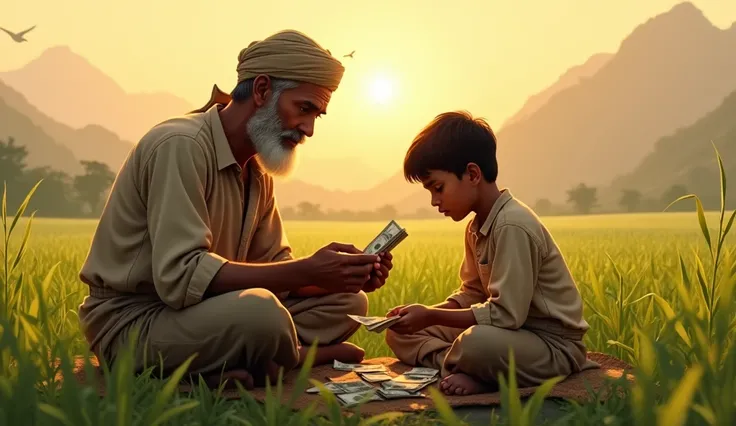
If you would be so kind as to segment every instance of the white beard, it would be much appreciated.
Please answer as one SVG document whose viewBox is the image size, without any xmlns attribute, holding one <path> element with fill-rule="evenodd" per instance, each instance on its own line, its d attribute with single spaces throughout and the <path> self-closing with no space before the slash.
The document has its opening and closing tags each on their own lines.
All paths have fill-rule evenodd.
<svg viewBox="0 0 736 426">
<path fill-rule="evenodd" d="M 305 136 L 297 130 L 283 130 L 283 124 L 277 112 L 277 103 L 280 93 L 274 93 L 268 103 L 256 111 L 247 124 L 247 132 L 256 151 L 256 159 L 265 170 L 273 175 L 288 176 L 295 167 L 298 161 L 298 157 L 295 147 L 282 139 L 287 138 L 296 141 L 301 141 Z"/>
</svg>

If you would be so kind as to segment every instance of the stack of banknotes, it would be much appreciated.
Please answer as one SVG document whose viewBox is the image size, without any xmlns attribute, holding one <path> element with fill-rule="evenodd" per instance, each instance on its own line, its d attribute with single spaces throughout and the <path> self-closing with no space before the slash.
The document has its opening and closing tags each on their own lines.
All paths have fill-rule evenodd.
<svg viewBox="0 0 736 426">
<path fill-rule="evenodd" d="M 361 379 L 344 382 L 328 382 L 324 384 L 325 388 L 334 394 L 337 399 L 343 406 L 350 407 L 367 402 L 406 398 L 425 398 L 425 394 L 421 392 L 424 388 L 437 381 L 439 377 L 439 371 L 435 369 L 417 367 L 397 377 L 390 376 L 385 365 L 349 364 L 334 361 L 333 368 L 340 371 L 354 371 Z M 307 393 L 318 393 L 319 389 L 315 387 L 307 389 Z"/>
<path fill-rule="evenodd" d="M 367 254 L 376 254 L 384 252 L 390 252 L 394 248 L 408 236 L 408 232 L 395 221 L 391 220 L 385 227 L 366 247 L 363 251 Z"/>
</svg>

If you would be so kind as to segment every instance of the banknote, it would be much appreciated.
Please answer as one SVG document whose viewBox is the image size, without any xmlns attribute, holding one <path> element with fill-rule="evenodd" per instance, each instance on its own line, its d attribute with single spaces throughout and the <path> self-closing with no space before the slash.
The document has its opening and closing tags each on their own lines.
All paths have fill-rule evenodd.
<svg viewBox="0 0 736 426">
<path fill-rule="evenodd" d="M 439 370 L 431 368 L 423 367 L 415 367 L 410 370 L 404 373 L 405 376 L 414 377 L 433 377 L 439 374 Z"/>
<path fill-rule="evenodd" d="M 360 380 L 344 382 L 332 382 L 324 383 L 324 387 L 335 395 L 355 393 L 376 390 L 373 386 Z M 315 386 L 306 390 L 307 393 L 319 393 L 319 388 Z"/>
<path fill-rule="evenodd" d="M 412 392 L 404 390 L 390 389 L 384 389 L 378 388 L 376 393 L 385 399 L 391 399 L 414 398 L 423 398 L 427 396 L 423 393 L 417 392 Z"/>
<path fill-rule="evenodd" d="M 391 220 L 384 228 L 366 247 L 363 251 L 368 254 L 376 254 L 382 252 L 389 252 L 404 239 L 408 236 L 408 232 L 395 221 Z"/>
<path fill-rule="evenodd" d="M 336 396 L 340 403 L 347 407 L 351 407 L 359 404 L 364 402 L 377 401 L 381 401 L 382 399 L 377 393 L 376 389 L 370 389 L 372 390 L 365 391 L 342 394 L 336 395 Z"/>
<path fill-rule="evenodd" d="M 379 333 L 389 327 L 401 318 L 397 316 L 393 317 L 364 317 L 353 315 L 347 314 L 350 318 L 366 326 L 366 329 L 369 331 Z"/>
<path fill-rule="evenodd" d="M 424 380 L 412 380 L 405 378 L 393 378 L 392 380 L 383 382 L 381 383 L 381 387 L 385 390 L 401 390 L 411 392 L 416 392 L 437 381 L 437 378 L 432 378 Z"/>
<path fill-rule="evenodd" d="M 340 371 L 353 371 L 357 373 L 362 372 L 382 372 L 386 371 L 386 367 L 381 364 L 353 364 L 343 363 L 334 359 L 333 366 L 334 369 Z"/>
<path fill-rule="evenodd" d="M 367 372 L 365 373 L 359 373 L 360 377 L 364 380 L 370 383 L 375 383 L 387 381 L 392 379 L 392 377 L 386 373 L 382 372 Z"/>
<path fill-rule="evenodd" d="M 437 380 L 434 376 L 430 377 L 424 376 L 410 376 L 403 374 L 391 379 L 395 382 L 399 383 L 418 384 L 424 384 L 433 382 Z"/>
</svg>

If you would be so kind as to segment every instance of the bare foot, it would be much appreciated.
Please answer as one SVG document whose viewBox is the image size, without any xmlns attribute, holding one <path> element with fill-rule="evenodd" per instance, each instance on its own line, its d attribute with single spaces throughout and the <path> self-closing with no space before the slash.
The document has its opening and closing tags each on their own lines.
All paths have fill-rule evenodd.
<svg viewBox="0 0 736 426">
<path fill-rule="evenodd" d="M 210 375 L 204 378 L 206 385 L 212 389 L 218 388 L 222 382 L 227 381 L 224 388 L 236 388 L 235 382 L 239 382 L 246 389 L 251 391 L 254 387 L 254 380 L 252 375 L 245 370 L 232 370 L 225 372 L 221 375 L 217 374 Z"/>
<path fill-rule="evenodd" d="M 469 395 L 488 392 L 491 388 L 490 386 L 478 381 L 470 376 L 462 373 L 456 373 L 446 377 L 440 384 L 440 387 L 446 395 Z"/>
<path fill-rule="evenodd" d="M 366 352 L 361 348 L 351 343 L 344 342 L 339 344 L 317 347 L 313 365 L 331 364 L 335 360 L 346 363 L 359 363 L 363 361 Z M 306 346 L 302 346 L 299 351 L 300 358 L 298 366 L 303 365 L 307 354 L 310 348 Z"/>
</svg>

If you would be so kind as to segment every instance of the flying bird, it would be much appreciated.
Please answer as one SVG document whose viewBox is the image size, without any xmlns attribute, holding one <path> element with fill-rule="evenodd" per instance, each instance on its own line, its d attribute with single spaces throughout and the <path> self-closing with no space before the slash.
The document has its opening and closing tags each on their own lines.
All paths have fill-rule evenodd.
<svg viewBox="0 0 736 426">
<path fill-rule="evenodd" d="M 344 57 L 348 57 L 353 58 L 353 54 L 355 53 L 355 50 L 354 50 L 350 53 L 342 56 Z"/>
<path fill-rule="evenodd" d="M 1 30 L 7 33 L 14 41 L 19 43 L 23 42 L 27 42 L 27 38 L 26 40 L 23 36 L 32 30 L 37 26 L 35 24 L 34 26 L 18 33 L 14 33 L 4 28 L 0 27 L 0 31 Z"/>
</svg>

